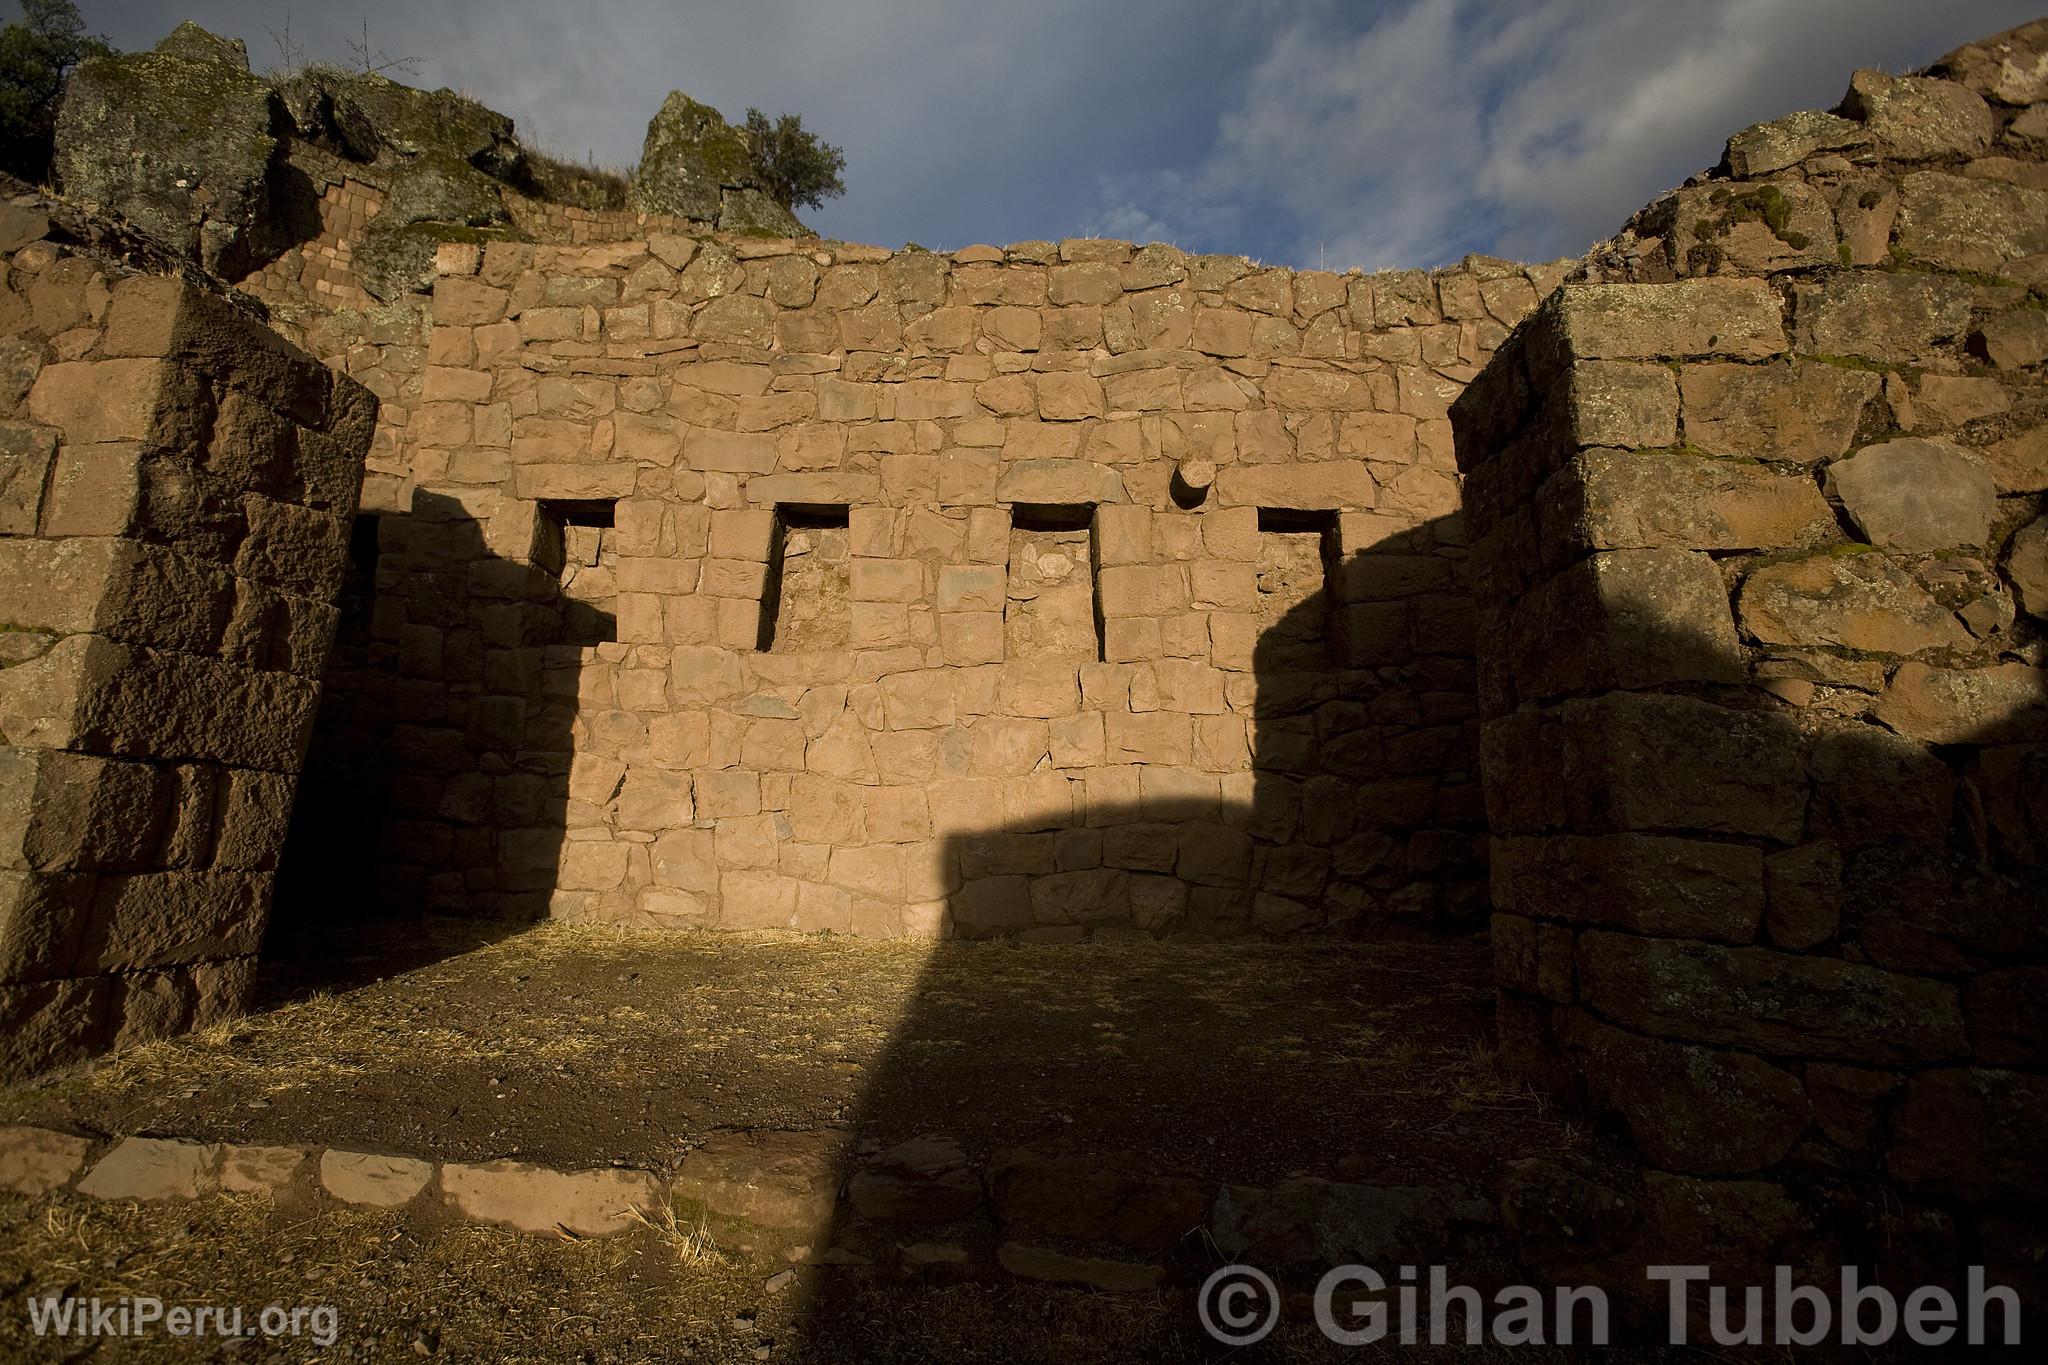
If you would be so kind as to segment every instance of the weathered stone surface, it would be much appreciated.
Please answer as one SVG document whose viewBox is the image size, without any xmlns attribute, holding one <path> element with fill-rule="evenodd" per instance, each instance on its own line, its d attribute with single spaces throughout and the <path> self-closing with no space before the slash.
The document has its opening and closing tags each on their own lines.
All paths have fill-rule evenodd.
<svg viewBox="0 0 2048 1365">
<path fill-rule="evenodd" d="M 1214 492 L 1221 507 L 1248 506 L 1291 510 L 1370 509 L 1376 504 L 1375 482 L 1363 462 L 1332 461 L 1298 466 L 1229 466 L 1218 471 Z"/>
<path fill-rule="evenodd" d="M 1904 364 L 1923 363 L 1940 355 L 1944 346 L 1961 338 L 1967 330 L 1972 302 L 1971 287 L 1963 280 L 1928 274 L 1863 271 L 1838 274 L 1817 285 L 1803 286 L 1796 295 L 1795 314 L 1800 350 L 1831 357 L 1858 357 Z"/>
<path fill-rule="evenodd" d="M 1985 545 L 1996 502 L 1996 489 L 1985 467 L 1948 442 L 1906 438 L 1870 446 L 1828 467 L 1827 482 L 1829 494 L 1840 499 L 1857 526 L 1873 544 L 1901 549 L 1930 550 Z"/>
<path fill-rule="evenodd" d="M 1858 70 L 1854 75 L 1842 109 L 1850 118 L 1858 120 L 1887 153 L 1902 159 L 1921 159 L 1950 154 L 1971 155 L 1988 146 L 1994 127 L 1991 111 L 1980 95 L 1954 82 L 1927 77 L 1897 76 L 1874 70 Z"/>
<path fill-rule="evenodd" d="M 676 1198 L 696 1203 L 716 1214 L 741 1219 L 762 1228 L 804 1234 L 828 1227 L 837 1199 L 847 1137 L 841 1132 L 821 1131 L 740 1133 L 716 1136 L 685 1156 L 670 1190 Z"/>
<path fill-rule="evenodd" d="M 2007 576 L 2019 595 L 2020 608 L 2038 619 L 2048 620 L 2048 516 L 2034 520 L 2017 532 L 2010 543 L 2005 566 Z"/>
<path fill-rule="evenodd" d="M 2048 1080 L 2028 1072 L 1957 1068 L 1927 1071 L 1912 1078 L 1894 1120 L 1889 1171 L 1908 1185 L 1929 1187 L 1981 1202 L 2016 1197 L 2038 1200 L 2048 1194 L 2048 1175 L 2038 1158 L 2040 1135 L 2048 1121 Z"/>
<path fill-rule="evenodd" d="M 224 1192 L 261 1194 L 276 1198 L 291 1186 L 307 1164 L 311 1152 L 301 1147 L 227 1144 L 222 1147 L 220 1187 Z"/>
<path fill-rule="evenodd" d="M 322 1154 L 319 1169 L 321 1185 L 328 1194 L 345 1203 L 381 1208 L 397 1208 L 410 1202 L 422 1192 L 434 1176 L 434 1164 L 421 1160 L 331 1148 Z"/>
<path fill-rule="evenodd" d="M 788 236 L 808 235 L 796 218 L 758 192 L 765 188 L 753 163 L 744 134 L 726 122 L 717 110 L 672 90 L 648 126 L 640 162 L 628 194 L 634 207 L 643 211 L 696 219 L 723 227 Z M 729 195 L 734 213 L 746 221 L 724 222 Z"/>
<path fill-rule="evenodd" d="M 1731 183 L 1691 187 L 1677 191 L 1670 200 L 1668 226 L 1675 267 L 1682 274 L 1695 276 L 1719 274 L 1751 275 L 1837 263 L 1834 216 L 1823 193 L 1794 179 L 1756 184 Z"/>
<path fill-rule="evenodd" d="M 1820 841 L 1767 855 L 1764 870 L 1767 906 L 1764 926 L 1772 944 L 1795 951 L 1807 951 L 1834 937 L 1839 928 L 1843 895 L 1842 858 L 1839 847 L 1831 841 Z"/>
<path fill-rule="evenodd" d="M 2028 105 L 2048 98 L 2048 21 L 2038 20 L 1960 47 L 1935 63 L 1931 71 L 1955 81 L 1980 94 L 2013 105 Z"/>
<path fill-rule="evenodd" d="M 1007 1241 L 997 1248 L 998 1263 L 1008 1272 L 1019 1277 L 1048 1283 L 1076 1285 L 1111 1293 L 1133 1293 L 1156 1289 L 1164 1281 L 1164 1270 L 1160 1266 L 1069 1254 Z"/>
<path fill-rule="evenodd" d="M 1757 360 L 1783 351 L 1785 342 L 1778 296 L 1759 280 L 1688 280 L 1666 285 L 1573 285 L 1562 290 L 1543 306 L 1545 314 L 1554 314 L 1563 342 L 1574 356 L 1584 359 L 1663 359 L 1716 355 Z"/>
<path fill-rule="evenodd" d="M 2048 738 L 2048 670 L 2014 662 L 1973 669 L 1933 667 L 1910 661 L 1900 666 L 1877 702 L 1876 717 L 1901 734 L 1933 744 L 1985 744 L 2031 742 Z"/>
<path fill-rule="evenodd" d="M 1733 1175 L 1764 1169 L 1782 1158 L 1808 1126 L 1810 1115 L 1804 1088 L 1795 1074 L 1744 1053 L 1669 1042 L 1613 1029 L 1582 1010 L 1574 1010 L 1566 1030 L 1566 1042 L 1590 1084 L 1595 1105 L 1620 1114 L 1649 1162 L 1660 1168 L 1702 1175 Z"/>
<path fill-rule="evenodd" d="M 132 1137 L 123 1139 L 78 1182 L 77 1192 L 96 1198 L 150 1200 L 195 1198 L 218 1188 L 221 1150 L 217 1145 L 170 1139 Z"/>
<path fill-rule="evenodd" d="M 1901 202 L 1895 233 L 1898 246 L 1915 259 L 1952 270 L 2002 274 L 2016 261 L 2048 250 L 2048 190 L 1933 172 L 1908 174 L 1901 183 Z"/>
<path fill-rule="evenodd" d="M 1766 644 L 1837 646 L 1869 652 L 1904 654 L 1968 643 L 1968 632 L 1915 578 L 1882 555 L 1826 553 L 1756 568 L 1744 582 L 1738 600 L 1743 630 Z"/>
<path fill-rule="evenodd" d="M 478 1164 L 447 1163 L 441 1170 L 442 1190 L 455 1209 L 468 1219 L 542 1234 L 563 1230 L 578 1236 L 602 1236 L 624 1231 L 635 1225 L 633 1214 L 648 1215 L 664 1201 L 661 1184 L 650 1172 L 620 1168 L 561 1172 L 523 1162 L 504 1160 Z"/>
<path fill-rule="evenodd" d="M 63 1188 L 80 1172 L 92 1145 L 88 1139 L 33 1126 L 0 1125 L 0 1187 L 31 1198 Z"/>
<path fill-rule="evenodd" d="M 936 1223 L 951 1222 L 972 1212 L 981 1202 L 980 1178 L 957 1143 L 948 1136 L 924 1135 L 886 1149 L 857 1171 L 848 1183 L 848 1196 L 856 1211 L 864 1216 L 890 1221 Z"/>
<path fill-rule="evenodd" d="M 1834 515 L 1814 480 L 1741 461 L 1704 459 L 1678 452 L 1584 451 L 1544 486 L 1540 506 L 1544 538 L 1555 552 L 1622 549 L 1783 550 L 1816 542 L 1834 529 Z"/>
<path fill-rule="evenodd" d="M 1618 692 L 1600 698 L 1567 700 L 1557 711 L 1561 732 L 1561 775 L 1572 828 L 1588 831 L 1672 830 L 1760 836 L 1784 843 L 1796 841 L 1802 828 L 1806 794 L 1800 739 L 1792 726 L 1773 714 L 1739 711 L 1687 697 Z"/>
<path fill-rule="evenodd" d="M 1734 681 L 1741 673 L 1739 650 L 1721 578 L 1707 557 L 1678 549 L 1616 550 L 1597 554 L 1552 577 L 1525 596 L 1510 622 L 1508 646 L 1518 688 L 1529 698 L 1611 688 L 1647 687 L 1674 681 Z"/>
<path fill-rule="evenodd" d="M 1580 446 L 1668 447 L 1677 441 L 1678 392 L 1670 371 L 1661 366 L 1612 361 L 1582 361 L 1573 367 L 1566 387 L 1574 439 Z"/>
<path fill-rule="evenodd" d="M 1739 179 L 1768 174 L 1798 163 L 1816 152 L 1857 146 L 1868 138 L 1863 128 L 1854 121 L 1831 114 L 1805 110 L 1750 127 L 1729 138 L 1724 157 L 1730 171 Z"/>
<path fill-rule="evenodd" d="M 1597 836 L 1495 837 L 1489 852 L 1495 901 L 1503 911 L 1666 936 L 1702 937 L 1737 943 L 1751 941 L 1764 910 L 1763 861 L 1759 851 L 1734 845 L 1639 834 Z"/>
<path fill-rule="evenodd" d="M 1834 458 L 1847 452 L 1866 406 L 1879 393 L 1880 379 L 1871 372 L 1797 359 L 1785 365 L 1688 365 L 1681 374 L 1686 442 L 1711 454 L 1811 462 Z"/>
<path fill-rule="evenodd" d="M 1122 479 L 1112 468 L 1082 460 L 1050 459 L 1029 459 L 1007 463 L 995 486 L 998 501 L 1031 505 L 1078 506 L 1125 502 L 1126 496 Z"/>
<path fill-rule="evenodd" d="M 55 173 L 68 197 L 125 218 L 210 270 L 236 278 L 247 267 L 246 252 L 270 210 L 268 172 L 277 145 L 271 126 L 283 111 L 270 85 L 230 62 L 191 59 L 163 51 L 115 55 L 88 60 L 69 75 L 58 111 L 55 133 Z"/>
<path fill-rule="evenodd" d="M 1728 947 L 1677 939 L 1648 939 L 1596 930 L 1580 935 L 1577 965 L 1584 999 L 1599 1001 L 1602 1014 L 1623 1026 L 1662 1037 L 1744 1048 L 1769 1056 L 1808 1056 L 1871 1064 L 1941 1061 L 1963 1055 L 1965 1038 L 1957 993 L 1951 984 L 1832 959 L 1796 956 L 1756 947 Z"/>
</svg>

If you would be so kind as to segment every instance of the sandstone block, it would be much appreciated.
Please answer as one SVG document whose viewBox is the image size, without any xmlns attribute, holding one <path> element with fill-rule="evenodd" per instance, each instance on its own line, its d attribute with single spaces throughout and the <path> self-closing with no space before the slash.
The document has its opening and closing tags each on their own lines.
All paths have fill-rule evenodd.
<svg viewBox="0 0 2048 1365">
<path fill-rule="evenodd" d="M 1032 505 L 1081 506 L 1127 501 L 1122 477 L 1109 467 L 1082 460 L 1054 459 L 1024 459 L 1007 463 L 998 477 L 995 496 L 1001 502 Z"/>
<path fill-rule="evenodd" d="M 72 1181 L 83 1167 L 92 1144 L 89 1139 L 32 1126 L 0 1125 L 0 1187 L 31 1198 L 61 1189 Z"/>
<path fill-rule="evenodd" d="M 1862 123 L 1867 132 L 1891 156 L 1908 160 L 1947 155 L 1971 155 L 1988 147 L 1994 127 L 1991 111 L 1982 96 L 1955 82 L 1927 77 L 1894 75 L 1868 69 L 1855 72 L 1842 106 L 1845 115 Z"/>
<path fill-rule="evenodd" d="M 1979 668 L 1937 668 L 1913 661 L 1900 665 L 1877 702 L 1876 717 L 1902 735 L 1932 744 L 1968 744 L 2031 743 L 2048 739 L 2048 670 L 2014 662 Z"/>
<path fill-rule="evenodd" d="M 1895 234 L 1897 245 L 1914 259 L 1950 270 L 2006 275 L 2020 260 L 2048 251 L 2048 189 L 1934 172 L 1922 172 L 1904 176 Z"/>
<path fill-rule="evenodd" d="M 309 1160 L 310 1152 L 300 1147 L 253 1145 L 225 1145 L 223 1150 L 219 1188 L 228 1193 L 261 1194 L 276 1198 L 294 1182 Z"/>
<path fill-rule="evenodd" d="M 219 1184 L 220 1146 L 173 1139 L 130 1137 L 123 1139 L 78 1182 L 77 1191 L 94 1198 L 147 1200 L 190 1199 L 214 1191 Z"/>
<path fill-rule="evenodd" d="M 1612 361 L 1582 361 L 1572 367 L 1567 390 L 1573 437 L 1580 446 L 1665 447 L 1677 442 L 1678 391 L 1672 372 L 1661 366 Z"/>
<path fill-rule="evenodd" d="M 457 1212 L 468 1219 L 536 1233 L 566 1232 L 581 1237 L 610 1235 L 636 1226 L 633 1214 L 648 1215 L 664 1201 L 660 1181 L 646 1171 L 617 1168 L 561 1172 L 522 1162 L 502 1160 L 479 1164 L 447 1163 L 441 1173 L 442 1191 Z"/>
<path fill-rule="evenodd" d="M 1810 1109 L 1804 1088 L 1795 1074 L 1752 1056 L 1648 1038 L 1609 1027 L 1583 1010 L 1574 1010 L 1566 1030 L 1566 1041 L 1598 1107 L 1620 1114 L 1645 1156 L 1659 1168 L 1703 1175 L 1738 1175 L 1771 1166 L 1784 1156 L 1810 1123 Z"/>
<path fill-rule="evenodd" d="M 1742 676 L 1740 651 L 1720 575 L 1705 556 L 1677 550 L 1626 550 L 1599 553 L 1561 572 L 1526 594 L 1510 621 L 1508 642 L 1517 686 L 1530 698 L 1576 691 L 1651 687 L 1673 681 L 1735 681 Z"/>
<path fill-rule="evenodd" d="M 675 1198 L 700 1205 L 713 1214 L 744 1220 L 756 1227 L 804 1235 L 827 1230 L 838 1197 L 845 1135 L 828 1130 L 723 1134 L 711 1138 L 684 1157 L 670 1190 Z"/>
<path fill-rule="evenodd" d="M 1701 937 L 1736 943 L 1750 942 L 1765 908 L 1762 854 L 1751 848 L 1651 835 L 1496 837 L 1491 846 L 1490 863 L 1495 904 L 1508 913 L 1669 937 Z"/>
<path fill-rule="evenodd" d="M 1836 274 L 1820 284 L 1801 287 L 1795 298 L 1795 317 L 1800 350 L 1832 357 L 1858 357 L 1903 364 L 1924 363 L 1941 355 L 1944 347 L 1967 332 L 1973 295 L 1967 282 L 1943 276 L 1869 271 Z"/>
<path fill-rule="evenodd" d="M 1302 465 L 1234 465 L 1218 471 L 1215 495 L 1223 508 L 1263 508 L 1289 510 L 1370 510 L 1376 502 L 1376 485 L 1364 462 L 1334 460 Z"/>
</svg>

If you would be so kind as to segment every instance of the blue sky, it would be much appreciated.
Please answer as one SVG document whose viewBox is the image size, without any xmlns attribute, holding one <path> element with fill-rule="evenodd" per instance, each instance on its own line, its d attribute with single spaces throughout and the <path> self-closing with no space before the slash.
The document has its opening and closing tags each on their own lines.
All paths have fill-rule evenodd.
<svg viewBox="0 0 2048 1365">
<path fill-rule="evenodd" d="M 411 83 L 458 87 L 515 118 L 523 138 L 562 154 L 631 167 L 652 111 L 677 87 L 739 119 L 748 105 L 793 113 L 846 152 L 848 194 L 805 218 L 825 235 L 892 246 L 911 240 L 933 248 L 1088 234 L 1130 237 L 1308 267 L 1433 266 L 1474 250 L 1534 261 L 1584 251 L 1657 193 L 1716 160 L 1729 132 L 1794 109 L 1832 107 L 1859 65 L 1904 70 L 2034 16 L 2043 0 L 1192 0 L 1035 0 L 1027 5 L 970 0 L 357 0 L 345 5 L 287 6 L 255 0 L 79 0 L 88 24 L 125 49 L 148 47 L 185 17 L 247 41 L 255 67 L 275 65 L 284 28 L 308 56 L 346 61 L 365 21 L 373 48 L 414 59 Z"/>
</svg>

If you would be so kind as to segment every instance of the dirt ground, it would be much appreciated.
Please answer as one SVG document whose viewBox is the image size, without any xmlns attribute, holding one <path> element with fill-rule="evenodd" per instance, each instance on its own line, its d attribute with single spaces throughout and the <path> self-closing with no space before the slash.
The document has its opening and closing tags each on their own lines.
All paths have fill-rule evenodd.
<svg viewBox="0 0 2048 1365">
<path fill-rule="evenodd" d="M 470 923 L 431 923 L 405 930 L 282 944 L 255 1014 L 204 1034 L 150 1045 L 0 1095 L 0 1117 L 94 1132 L 363 1147 L 447 1160 L 513 1157 L 571 1169 L 620 1162 L 669 1173 L 694 1145 L 731 1130 L 845 1127 L 880 1142 L 940 1131 L 979 1157 L 1006 1146 L 1128 1151 L 1214 1179 L 1259 1184 L 1302 1173 L 1369 1181 L 1486 1184 L 1501 1159 L 1588 1140 L 1498 1075 L 1489 1045 L 1492 973 L 1480 942 L 1252 945 L 898 943 L 816 937 L 654 934 L 551 925 L 502 936 Z M 455 1224 L 434 1210 L 284 1209 L 233 1196 L 149 1207 L 0 1195 L 0 1360 L 981 1361 L 1100 1362 L 1221 1359 L 1196 1326 L 1188 1288 L 1115 1296 L 1006 1280 L 906 1281 L 829 1266 L 798 1267 L 714 1247 L 672 1225 L 584 1243 Z M 327 1349 L 306 1340 L 64 1342 L 32 1336 L 22 1304 L 43 1294 L 152 1295 L 188 1303 L 334 1305 L 337 1341 Z M 1431 1359 L 1427 1347 L 1333 1348 L 1298 1303 L 1276 1335 L 1232 1360 Z M 1524 1348 L 1457 1358 L 1570 1359 Z M 809 1304 L 830 1293 L 831 1331 L 808 1319 Z"/>
<path fill-rule="evenodd" d="M 717 1132 L 849 1125 L 882 1142 L 940 1131 L 979 1157 L 1007 1145 L 1134 1151 L 1204 1176 L 1256 1184 L 1298 1173 L 1408 1183 L 1485 1179 L 1499 1158 L 1575 1141 L 1570 1129 L 1495 1073 L 1490 1046 L 1491 974 L 1483 942 L 1256 945 L 909 943 L 846 938 L 657 933 L 542 925 L 493 942 L 479 926 L 441 921 L 379 938 L 374 951 L 334 939 L 297 942 L 267 973 L 259 1011 L 230 1026 L 138 1048 L 30 1086 L 0 1091 L 0 1120 L 248 1143 L 323 1143 L 452 1160 L 522 1159 L 565 1168 L 621 1163 L 670 1173 L 685 1152 Z"/>
</svg>

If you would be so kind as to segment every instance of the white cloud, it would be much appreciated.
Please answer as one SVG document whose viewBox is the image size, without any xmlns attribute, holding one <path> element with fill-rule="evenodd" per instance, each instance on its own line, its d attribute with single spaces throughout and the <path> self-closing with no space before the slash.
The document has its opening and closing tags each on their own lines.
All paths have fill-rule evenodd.
<svg viewBox="0 0 2048 1365">
<path fill-rule="evenodd" d="M 1610 232 L 1656 193 L 1715 160 L 1727 135 L 1756 120 L 1835 103 L 1856 65 L 1919 65 L 1952 45 L 2024 20 L 2026 4 L 1986 0 L 1972 6 L 1928 6 L 1916 0 L 1702 0 L 1685 5 L 1617 0 L 1411 0 L 1359 31 L 1352 12 L 1326 3 L 1300 13 L 1273 33 L 1234 105 L 1221 116 L 1216 144 L 1191 179 L 1199 199 L 1234 201 L 1242 213 L 1268 212 L 1292 223 L 1278 245 L 1300 264 L 1325 251 L 1332 264 L 1371 268 L 1439 263 L 1474 249 L 1534 259 L 1576 253 Z"/>
</svg>

